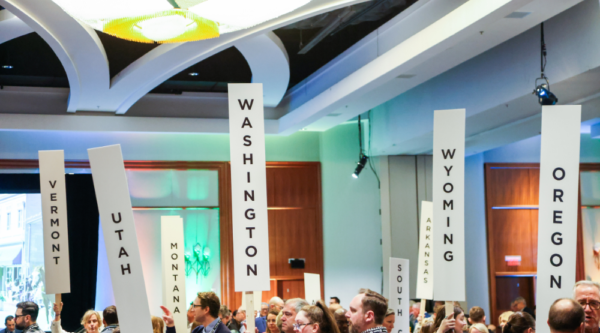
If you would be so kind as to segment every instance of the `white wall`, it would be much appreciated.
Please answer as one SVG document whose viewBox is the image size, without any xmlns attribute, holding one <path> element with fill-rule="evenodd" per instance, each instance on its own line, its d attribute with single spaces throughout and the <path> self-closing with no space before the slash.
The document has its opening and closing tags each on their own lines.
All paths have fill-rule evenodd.
<svg viewBox="0 0 600 333">
<path fill-rule="evenodd" d="M 350 302 L 360 288 L 368 288 L 380 292 L 382 288 L 382 255 L 380 242 L 381 236 L 381 225 L 379 212 L 380 200 L 378 185 L 375 177 L 370 169 L 365 168 L 358 179 L 350 177 L 358 161 L 358 131 L 356 123 L 340 125 L 321 134 L 322 191 L 323 205 L 324 266 L 324 291 L 326 299 L 335 296 L 340 298 L 342 306 L 347 309 Z"/>
</svg>

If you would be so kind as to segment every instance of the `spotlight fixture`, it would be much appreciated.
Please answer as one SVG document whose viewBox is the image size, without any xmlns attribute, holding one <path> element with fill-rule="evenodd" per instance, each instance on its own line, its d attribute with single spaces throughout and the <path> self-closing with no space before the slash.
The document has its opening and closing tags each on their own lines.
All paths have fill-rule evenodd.
<svg viewBox="0 0 600 333">
<path fill-rule="evenodd" d="M 554 105 L 558 102 L 558 98 L 550 91 L 550 85 L 548 79 L 545 75 L 546 59 L 547 52 L 545 43 L 544 38 L 544 25 L 542 21 L 541 26 L 541 76 L 535 80 L 535 88 L 533 94 L 538 97 L 538 101 L 540 105 Z M 545 81 L 545 83 L 538 84 L 539 81 Z"/>
<path fill-rule="evenodd" d="M 2 68 L 5 69 L 13 69 L 13 66 L 11 65 L 3 65 Z"/>
<path fill-rule="evenodd" d="M 187 74 L 190 76 L 196 76 L 200 75 L 196 72 L 191 72 Z"/>
<path fill-rule="evenodd" d="M 365 166 L 367 162 L 369 157 L 363 154 L 360 154 L 363 156 L 361 156 L 359 161 L 353 174 L 352 175 L 353 178 L 357 179 L 359 176 L 359 175 Z"/>
</svg>

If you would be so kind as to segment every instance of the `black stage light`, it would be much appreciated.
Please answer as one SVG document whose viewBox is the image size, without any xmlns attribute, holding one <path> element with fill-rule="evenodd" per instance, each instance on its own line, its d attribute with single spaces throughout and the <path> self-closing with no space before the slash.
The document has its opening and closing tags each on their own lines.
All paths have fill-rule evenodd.
<svg viewBox="0 0 600 333">
<path fill-rule="evenodd" d="M 535 80 L 535 88 L 533 94 L 538 97 L 538 101 L 540 105 L 554 105 L 558 102 L 558 98 L 550 91 L 550 85 L 548 79 L 545 75 L 546 59 L 547 53 L 546 46 L 544 38 L 544 25 L 542 22 L 541 27 L 541 76 Z M 537 84 L 540 80 L 546 83 Z"/>
<path fill-rule="evenodd" d="M 358 178 L 359 176 L 359 175 L 365 166 L 367 162 L 369 157 L 363 154 L 362 155 L 353 174 L 352 175 L 353 178 Z"/>
</svg>

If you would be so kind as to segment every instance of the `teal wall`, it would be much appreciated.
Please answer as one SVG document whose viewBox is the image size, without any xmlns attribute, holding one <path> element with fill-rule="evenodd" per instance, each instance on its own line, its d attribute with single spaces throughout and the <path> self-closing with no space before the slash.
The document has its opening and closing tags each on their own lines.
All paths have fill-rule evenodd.
<svg viewBox="0 0 600 333">
<path fill-rule="evenodd" d="M 229 161 L 229 134 L 178 134 L 99 132 L 17 131 L 0 131 L 0 159 L 38 159 L 38 150 L 53 150 L 60 149 L 65 150 L 65 158 L 73 160 L 88 160 L 87 149 L 97 147 L 116 144 L 121 144 L 125 160 L 162 160 L 171 161 L 175 160 L 192 161 Z M 271 135 L 266 135 L 266 161 L 319 161 L 319 133 L 302 131 L 286 137 Z"/>
</svg>

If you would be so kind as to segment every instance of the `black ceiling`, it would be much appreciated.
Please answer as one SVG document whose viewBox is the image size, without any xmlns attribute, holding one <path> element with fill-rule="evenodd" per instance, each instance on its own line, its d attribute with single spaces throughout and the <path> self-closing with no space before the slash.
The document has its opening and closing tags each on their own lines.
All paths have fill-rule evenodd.
<svg viewBox="0 0 600 333">
<path fill-rule="evenodd" d="M 274 31 L 282 41 L 289 55 L 291 76 L 289 87 L 293 87 L 370 33 L 411 5 L 417 0 L 376 0 L 351 7 L 352 13 L 347 19 L 347 26 L 322 40 L 306 54 L 298 54 L 299 50 L 333 18 L 340 10 L 308 19 Z M 52 50 L 39 35 L 32 33 L 7 42 L 0 45 L 0 86 L 68 87 L 66 74 L 60 62 Z M 232 47 L 188 68 L 172 77 L 152 91 L 156 93 L 179 93 L 183 91 L 216 92 L 227 92 L 227 83 L 246 83 L 251 81 L 252 73 L 243 56 L 236 48 Z M 111 78 L 133 62 L 154 48 L 158 44 L 146 44 L 127 41 L 98 32 L 108 58 Z M 3 66 L 13 66 L 9 70 Z M 189 73 L 198 73 L 194 77 Z"/>
</svg>

